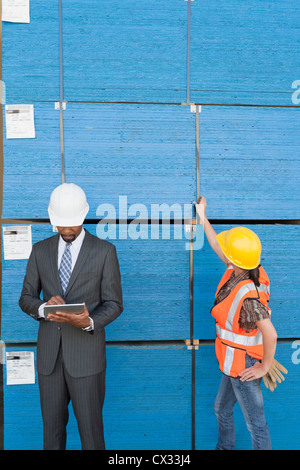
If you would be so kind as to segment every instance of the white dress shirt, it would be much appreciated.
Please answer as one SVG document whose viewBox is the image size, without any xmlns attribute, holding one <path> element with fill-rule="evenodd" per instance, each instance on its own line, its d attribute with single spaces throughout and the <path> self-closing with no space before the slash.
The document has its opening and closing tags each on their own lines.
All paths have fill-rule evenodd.
<svg viewBox="0 0 300 470">
<path fill-rule="evenodd" d="M 71 271 L 73 271 L 73 269 L 77 260 L 85 235 L 85 231 L 83 228 L 81 232 L 78 236 L 71 244 L 70 250 L 72 258 L 72 266 Z M 59 239 L 58 252 L 58 269 L 59 269 L 62 257 L 66 247 L 66 243 L 60 235 Z M 38 316 L 41 318 L 44 318 L 44 306 L 45 306 L 47 302 L 44 302 L 39 308 Z"/>
<path fill-rule="evenodd" d="M 83 228 L 81 232 L 78 236 L 71 244 L 70 250 L 72 258 L 72 266 L 71 270 L 73 271 L 73 269 L 77 260 L 79 252 L 81 248 L 85 235 L 85 231 Z M 58 269 L 59 269 L 62 257 L 65 250 L 67 244 L 60 235 L 58 249 Z"/>
</svg>

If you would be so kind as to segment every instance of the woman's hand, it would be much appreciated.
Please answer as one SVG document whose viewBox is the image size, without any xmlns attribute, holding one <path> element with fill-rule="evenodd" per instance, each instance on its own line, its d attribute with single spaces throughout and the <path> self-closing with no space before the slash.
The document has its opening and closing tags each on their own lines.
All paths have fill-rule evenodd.
<svg viewBox="0 0 300 470">
<path fill-rule="evenodd" d="M 200 199 L 199 203 L 195 202 L 194 202 L 196 210 L 197 213 L 201 220 L 202 219 L 204 218 L 207 204 L 205 197 L 201 196 Z"/>
<path fill-rule="evenodd" d="M 242 371 L 239 375 L 242 382 L 246 381 L 250 381 L 261 378 L 268 372 L 263 366 L 260 362 L 256 362 L 254 365 Z"/>
<path fill-rule="evenodd" d="M 207 204 L 205 197 L 201 196 L 199 203 L 194 202 L 196 209 L 197 214 L 200 220 L 200 222 L 203 226 L 205 234 L 209 243 L 211 247 L 223 262 L 227 265 L 228 261 L 223 253 L 219 244 L 216 239 L 216 233 L 212 226 L 207 218 L 205 213 Z"/>
<path fill-rule="evenodd" d="M 257 321 L 256 324 L 262 335 L 263 341 L 263 347 L 264 353 L 263 357 L 262 362 L 256 362 L 253 366 L 248 368 L 244 370 L 239 374 L 241 377 L 241 381 L 249 381 L 260 378 L 267 374 L 270 368 L 275 355 L 277 340 L 277 334 L 275 329 L 269 317 L 262 320 Z"/>
</svg>

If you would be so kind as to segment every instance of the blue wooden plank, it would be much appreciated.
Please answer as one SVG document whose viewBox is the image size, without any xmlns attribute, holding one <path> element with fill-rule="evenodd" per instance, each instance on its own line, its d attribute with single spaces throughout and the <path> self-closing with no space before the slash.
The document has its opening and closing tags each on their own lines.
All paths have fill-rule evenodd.
<svg viewBox="0 0 300 470">
<path fill-rule="evenodd" d="M 270 306 L 272 313 L 271 319 L 276 329 L 279 338 L 292 338 L 296 336 L 299 329 L 299 322 L 297 302 L 300 294 L 299 289 L 299 280 L 300 274 L 297 254 L 300 237 L 300 225 L 245 225 L 259 235 L 262 245 L 261 263 L 269 276 L 271 289 Z M 194 303 L 195 337 L 202 339 L 215 339 L 215 324 L 210 312 L 214 302 L 215 294 L 218 284 L 225 270 L 225 266 L 213 251 L 205 238 L 203 249 L 194 252 Z M 214 228 L 217 233 L 230 229 L 234 225 L 215 225 Z"/>
<path fill-rule="evenodd" d="M 26 24 L 3 22 L 2 27 L 3 32 L 2 37 L 2 79 L 5 83 L 6 87 L 6 102 L 11 104 L 22 103 L 30 103 L 33 101 L 43 100 L 47 101 L 51 100 L 55 101 L 59 100 L 59 45 L 58 22 L 58 0 L 51 1 L 43 0 L 31 0 L 30 5 L 30 23 Z"/>
<path fill-rule="evenodd" d="M 300 120 L 299 109 L 269 108 L 221 107 L 203 107 L 200 116 L 200 181 L 201 193 L 209 200 L 208 217 L 218 219 L 300 219 L 300 166 L 298 136 L 298 131 Z"/>
<path fill-rule="evenodd" d="M 299 450 L 298 418 L 299 414 L 299 384 L 300 376 L 299 355 L 300 345 L 292 341 L 282 344 L 278 343 L 275 358 L 287 368 L 288 372 L 284 382 L 278 385 L 274 392 L 271 392 L 261 383 L 264 399 L 266 419 L 269 427 L 273 450 Z M 196 381 L 195 385 L 196 389 L 195 417 L 196 427 L 196 450 L 214 450 L 217 443 L 218 435 L 217 423 L 214 411 L 214 402 L 220 385 L 221 377 L 214 351 L 214 345 L 201 345 L 196 353 Z M 246 427 L 241 410 L 238 404 L 234 407 L 234 415 L 236 430 L 236 450 L 250 450 L 252 446 L 250 435 Z"/>
<path fill-rule="evenodd" d="M 23 218 L 32 219 L 49 217 L 47 210 L 51 193 L 54 188 L 61 183 L 61 165 L 59 119 L 59 112 L 55 110 L 53 103 L 34 103 L 35 139 L 6 139 L 5 114 L 3 118 L 4 175 L 3 180 L 3 218 Z"/>
<path fill-rule="evenodd" d="M 151 218 L 151 204 L 180 204 L 183 211 L 183 204 L 191 204 L 195 198 L 196 190 L 195 123 L 195 114 L 191 113 L 189 108 L 184 106 L 126 105 L 81 104 L 68 103 L 64 116 L 65 125 L 64 129 L 66 181 L 84 186 L 90 206 L 89 218 L 96 218 L 98 205 L 111 203 L 116 209 L 116 215 L 119 215 L 119 196 L 127 197 L 128 207 L 136 203 L 146 206 L 148 213 L 140 216 L 144 218 Z"/>
<path fill-rule="evenodd" d="M 190 401 L 191 377 L 191 354 L 186 348 L 178 346 L 162 346 L 157 347 L 107 346 L 108 367 L 107 372 L 107 389 L 104 407 L 104 423 L 107 449 L 157 449 L 161 448 L 174 449 L 189 449 L 191 441 L 191 405 Z M 276 357 L 288 370 L 285 381 L 272 393 L 262 385 L 265 404 L 265 410 L 274 450 L 299 450 L 298 429 L 299 403 L 299 342 L 292 341 L 277 346 Z M 6 386 L 6 369 L 4 365 L 4 450 L 38 450 L 42 448 L 42 422 L 40 412 L 38 384 Z M 207 450 L 214 449 L 217 441 L 217 427 L 213 406 L 221 378 L 212 345 L 201 345 L 196 352 L 196 401 L 195 405 L 196 443 L 196 450 Z M 234 411 L 236 427 L 236 449 L 251 449 L 251 441 L 239 408 L 237 404 Z M 67 448 L 71 450 L 81 449 L 75 419 L 70 407 Z M 26 350 L 35 351 L 34 347 L 21 347 L 17 346 L 6 350 Z"/>
<path fill-rule="evenodd" d="M 164 340 L 187 339 L 190 334 L 190 305 L 189 282 L 189 252 L 186 248 L 187 241 L 183 232 L 180 239 L 175 239 L 174 227 L 170 227 L 170 238 L 163 239 L 165 227 L 161 226 L 159 240 L 151 239 L 150 227 L 148 227 L 149 238 L 135 240 L 129 237 L 125 240 L 110 240 L 116 245 L 121 271 L 123 292 L 124 312 L 120 317 L 106 328 L 106 336 L 108 340 Z"/>
<path fill-rule="evenodd" d="M 155 346 L 107 346 L 107 357 L 106 397 L 104 405 L 104 425 L 106 445 L 107 449 L 189 449 L 191 444 L 191 352 L 184 346 L 169 345 Z M 42 450 L 43 429 L 40 410 L 38 385 L 6 385 L 6 368 L 4 364 L 4 450 Z M 71 405 L 68 427 L 67 450 L 77 450 L 81 448 L 77 427 Z M 8 351 L 27 350 L 36 352 L 34 348 L 16 346 Z"/>
<path fill-rule="evenodd" d="M 208 1 L 193 2 L 191 20 L 191 101 L 202 103 L 225 104 L 248 104 L 292 106 L 292 83 L 300 76 L 299 53 L 299 24 L 300 14 L 299 3 L 295 0 L 266 2 L 251 0 L 241 2 L 237 0 Z"/>
<path fill-rule="evenodd" d="M 185 339 L 189 338 L 190 322 L 189 293 L 189 251 L 185 249 L 187 241 L 184 232 L 176 239 L 180 235 L 170 226 L 170 237 L 165 227 L 160 226 L 159 239 L 151 239 L 151 232 L 149 227 L 149 239 L 133 239 L 129 227 L 127 229 L 126 238 L 120 240 L 118 231 L 116 231 L 117 239 L 109 238 L 107 239 L 116 246 L 121 271 L 124 302 L 124 312 L 119 318 L 106 328 L 106 336 L 108 341 L 141 340 L 156 340 Z M 16 343 L 36 341 L 38 324 L 20 310 L 18 303 L 26 268 L 27 260 L 3 260 L 2 281 L 2 311 L 1 328 L 3 341 Z M 31 226 L 33 243 L 53 235 L 52 226 L 35 224 Z M 93 235 L 99 235 L 96 225 L 87 225 L 86 227 Z"/>
<path fill-rule="evenodd" d="M 145 206 L 148 212 L 144 218 L 151 218 L 151 204 L 181 204 L 179 218 L 184 215 L 184 204 L 191 204 L 195 197 L 196 162 L 195 153 L 195 116 L 187 107 L 161 106 L 118 106 L 68 103 L 64 116 L 65 128 L 65 165 L 66 181 L 78 183 L 86 192 L 90 207 L 88 218 L 96 218 L 98 206 L 104 203 L 112 204 L 116 209 L 116 217 L 119 213 L 120 196 L 127 198 L 126 212 L 136 202 Z M 4 139 L 4 189 L 3 218 L 48 218 L 47 208 L 52 190 L 61 183 L 61 171 L 59 115 L 52 104 L 35 104 L 36 139 Z M 136 216 L 127 212 L 121 218 Z"/>
<path fill-rule="evenodd" d="M 136 101 L 147 102 L 181 103 L 186 101 L 186 62 L 187 4 L 179 0 L 147 0 L 140 2 L 133 0 L 122 2 L 115 0 L 91 0 L 84 5 L 78 0 L 64 0 L 63 5 L 64 84 L 64 98 L 70 101 L 111 101 L 132 102 Z"/>
<path fill-rule="evenodd" d="M 21 311 L 18 303 L 21 292 L 27 264 L 27 260 L 5 260 L 2 252 L 2 288 L 1 311 L 1 340 L 7 343 L 35 342 L 37 338 L 38 327 L 38 323 Z M 52 226 L 48 225 L 32 225 L 32 242 L 35 243 L 42 239 L 53 235 Z M 1 236 L 3 240 L 2 232 Z"/>
<path fill-rule="evenodd" d="M 107 348 L 107 361 L 108 365 L 107 376 L 107 393 L 105 402 L 104 425 L 106 431 L 107 449 L 190 449 L 191 443 L 191 352 L 184 346 L 169 345 L 156 346 L 146 345 L 145 347 L 119 346 Z"/>
<path fill-rule="evenodd" d="M 6 363 L 4 360 L 3 371 L 3 390 L 4 412 L 4 450 L 41 450 L 43 447 L 43 433 L 42 420 L 40 410 L 40 405 L 36 367 L 35 370 L 35 384 L 17 385 L 7 385 Z M 17 346 L 12 348 L 6 348 L 3 352 L 22 351 L 30 351 L 34 352 L 36 366 L 36 347 L 21 347 Z"/>
</svg>

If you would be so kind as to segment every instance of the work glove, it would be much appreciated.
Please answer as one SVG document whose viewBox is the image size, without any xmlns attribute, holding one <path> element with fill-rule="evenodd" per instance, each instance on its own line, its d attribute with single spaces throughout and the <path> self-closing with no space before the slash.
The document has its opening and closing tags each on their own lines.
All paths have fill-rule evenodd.
<svg viewBox="0 0 300 470">
<path fill-rule="evenodd" d="M 268 372 L 264 377 L 263 375 L 263 381 L 265 385 L 269 390 L 273 392 L 277 386 L 277 382 L 280 383 L 285 380 L 285 378 L 282 374 L 283 371 L 284 375 L 288 373 L 287 369 L 283 366 L 274 358 L 272 362 L 271 366 Z"/>
</svg>

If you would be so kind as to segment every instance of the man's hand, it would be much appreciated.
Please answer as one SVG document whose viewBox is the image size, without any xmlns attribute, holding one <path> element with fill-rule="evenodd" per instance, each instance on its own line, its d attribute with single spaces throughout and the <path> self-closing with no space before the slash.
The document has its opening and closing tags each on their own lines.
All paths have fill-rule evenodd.
<svg viewBox="0 0 300 470">
<path fill-rule="evenodd" d="M 63 323 L 67 323 L 78 328 L 84 328 L 90 326 L 89 313 L 85 305 L 84 304 L 84 308 L 83 313 L 79 314 L 68 313 L 62 312 L 57 311 L 57 312 L 52 314 L 48 314 L 47 318 L 51 321 L 59 322 Z M 57 305 L 61 302 L 59 302 L 55 305 Z M 54 305 L 56 304 L 51 304 Z"/>
<path fill-rule="evenodd" d="M 50 298 L 46 304 L 47 305 L 61 305 L 66 303 L 64 299 L 60 296 L 54 296 Z"/>
</svg>

